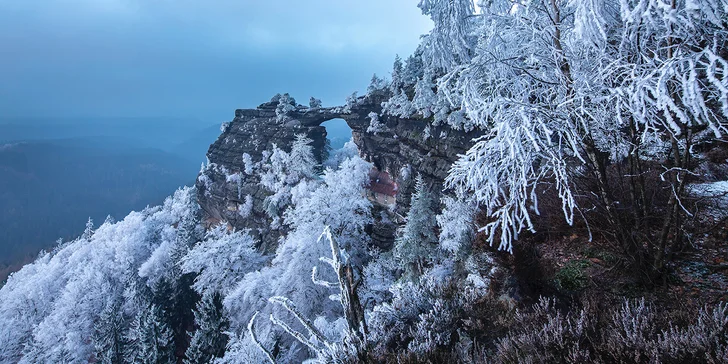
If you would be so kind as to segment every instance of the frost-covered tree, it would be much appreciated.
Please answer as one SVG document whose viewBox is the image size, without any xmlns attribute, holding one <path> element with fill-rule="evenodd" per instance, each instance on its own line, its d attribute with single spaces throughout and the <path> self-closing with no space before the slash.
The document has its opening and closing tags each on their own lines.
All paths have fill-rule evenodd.
<svg viewBox="0 0 728 364">
<path fill-rule="evenodd" d="M 251 195 L 246 195 L 243 204 L 239 205 L 238 208 L 238 213 L 241 217 L 246 218 L 247 218 L 252 214 L 253 210 L 253 199 Z"/>
<path fill-rule="evenodd" d="M 265 259 L 255 248 L 256 241 L 250 236 L 249 231 L 239 231 L 229 232 L 226 225 L 219 225 L 207 233 L 204 240 L 193 247 L 180 262 L 181 268 L 184 273 L 197 273 L 193 287 L 196 291 L 204 297 L 218 293 L 225 295 L 241 280 L 246 273 L 259 269 L 264 264 Z"/>
<path fill-rule="evenodd" d="M 320 241 L 318 231 L 329 225 L 331 232 L 343 250 L 347 252 L 353 264 L 361 264 L 366 253 L 366 244 L 368 239 L 364 229 L 371 221 L 370 210 L 372 205 L 365 196 L 363 189 L 369 181 L 370 164 L 357 157 L 343 161 L 337 170 L 326 169 L 322 180 L 300 183 L 295 189 L 295 206 L 285 213 L 286 224 L 292 229 L 281 242 L 270 265 L 256 272 L 250 272 L 224 300 L 227 311 L 241 313 L 230 317 L 232 328 L 241 329 L 247 325 L 253 312 L 259 311 L 265 316 L 274 313 L 286 317 L 288 311 L 281 306 L 270 306 L 267 299 L 276 296 L 286 297 L 294 303 L 298 311 L 305 317 L 328 317 L 341 311 L 341 307 L 329 299 L 330 292 L 311 281 L 311 268 L 318 263 L 320 257 L 330 254 L 330 246 Z M 266 348 L 273 348 L 277 343 L 282 348 L 277 359 L 281 361 L 300 361 L 306 357 L 306 349 L 292 338 L 284 334 L 267 320 L 259 320 L 255 329 Z M 231 343 L 236 349 L 225 356 L 230 361 L 245 361 L 258 360 L 260 353 L 251 341 L 250 334 L 242 338 L 235 338 Z M 329 272 L 323 272 L 321 279 L 331 280 L 335 279 Z"/>
<path fill-rule="evenodd" d="M 393 93 L 397 93 L 405 87 L 405 83 L 404 66 L 402 60 L 399 55 L 396 55 L 393 65 L 392 73 L 392 77 L 390 85 L 390 89 Z"/>
<path fill-rule="evenodd" d="M 417 111 L 411 101 L 407 95 L 403 90 L 399 90 L 395 95 L 383 103 L 383 112 L 387 114 L 404 118 L 410 117 Z"/>
<path fill-rule="evenodd" d="M 124 363 L 125 343 L 126 345 L 125 334 L 125 330 L 126 324 L 120 301 L 111 301 L 100 314 L 98 320 L 95 324 L 95 332 L 93 338 L 95 349 L 95 356 L 97 360 L 103 363 L 116 364 Z"/>
<path fill-rule="evenodd" d="M 185 364 L 201 364 L 210 363 L 214 358 L 218 358 L 224 355 L 226 346 L 228 341 L 227 332 L 229 325 L 222 304 L 222 296 L 218 293 L 212 293 L 204 296 L 198 303 L 194 313 L 195 317 L 195 330 L 185 355 Z"/>
<path fill-rule="evenodd" d="M 287 93 L 286 93 L 278 97 L 277 101 L 278 103 L 276 107 L 276 117 L 278 122 L 283 122 L 288 121 L 289 118 L 288 113 L 295 110 L 296 106 L 296 100 Z M 275 96 L 274 98 L 273 102 L 275 100 Z"/>
<path fill-rule="evenodd" d="M 437 107 L 441 104 L 435 91 L 435 85 L 431 71 L 428 70 L 416 83 L 414 97 L 412 103 L 412 107 L 422 114 L 423 118 L 428 118 L 436 114 L 438 115 L 435 121 L 439 122 L 445 119 L 445 117 L 442 113 L 438 114 L 437 111 L 442 107 Z M 449 107 L 446 107 L 446 112 L 449 111 Z"/>
<path fill-rule="evenodd" d="M 406 222 L 399 232 L 395 241 L 394 256 L 403 268 L 408 279 L 415 279 L 423 273 L 426 262 L 433 257 L 437 241 L 435 230 L 437 223 L 435 216 L 433 196 L 420 174 L 416 179 L 415 192 L 412 197 L 410 209 L 406 217 Z"/>
<path fill-rule="evenodd" d="M 302 134 L 297 134 L 291 146 L 291 151 L 288 156 L 287 164 L 288 164 L 289 179 L 298 180 L 305 178 L 313 178 L 316 174 L 317 161 L 314 153 L 311 139 Z"/>
<path fill-rule="evenodd" d="M 306 362 L 333 363 L 341 363 L 348 362 L 357 358 L 366 359 L 366 340 L 367 330 L 363 307 L 360 303 L 358 289 L 362 277 L 357 276 L 347 254 L 341 250 L 331 233 L 327 226 L 318 241 L 325 237 L 331 248 L 331 258 L 325 257 L 319 258 L 334 270 L 337 280 L 333 282 L 319 279 L 317 273 L 317 266 L 313 267 L 311 278 L 314 284 L 331 289 L 338 289 L 339 293 L 330 297 L 339 302 L 343 311 L 347 327 L 344 333 L 339 333 L 338 338 L 332 340 L 319 329 L 316 324 L 306 317 L 296 308 L 296 304 L 287 298 L 282 296 L 270 297 L 269 302 L 281 306 L 295 317 L 298 322 L 306 329 L 308 335 L 294 329 L 291 325 L 272 315 L 270 317 L 271 322 L 279 327 L 315 353 L 316 358 Z M 257 338 L 254 325 L 258 311 L 252 317 L 248 325 L 248 329 L 250 336 L 256 345 L 271 362 L 275 363 L 274 357 Z"/>
<path fill-rule="evenodd" d="M 374 74 L 371 79 L 370 84 L 367 90 L 369 94 L 387 89 L 387 81 L 384 79 Z"/>
<path fill-rule="evenodd" d="M 286 152 L 274 145 L 272 151 L 262 164 L 260 177 L 262 186 L 273 193 L 265 199 L 266 211 L 270 217 L 274 219 L 274 227 L 278 226 L 281 215 L 291 201 L 291 188 L 303 180 L 315 177 L 318 164 L 311 145 L 312 140 L 303 135 L 297 135 L 289 153 Z"/>
<path fill-rule="evenodd" d="M 319 99 L 312 97 L 311 97 L 309 101 L 309 107 L 313 109 L 320 108 L 322 107 L 322 101 Z"/>
<path fill-rule="evenodd" d="M 399 57 L 395 58 L 392 74 L 392 80 L 390 84 L 390 89 L 392 96 L 382 104 L 383 108 L 383 113 L 404 118 L 408 118 L 419 112 L 422 114 L 423 118 L 429 118 L 432 114 L 431 110 L 431 105 L 426 103 L 433 101 L 435 97 L 426 99 L 423 95 L 418 96 L 419 108 L 413 101 L 413 96 L 417 97 L 415 86 L 424 76 L 424 70 L 420 52 L 409 57 L 404 65 Z M 434 95 L 434 90 L 429 91 Z M 433 82 L 432 87 L 435 87 Z"/>
<path fill-rule="evenodd" d="M 165 202 L 165 208 L 174 209 L 179 219 L 175 222 L 176 226 L 171 228 L 160 226 L 160 231 L 154 238 L 158 243 L 150 255 L 140 266 L 138 275 L 146 279 L 146 283 L 149 287 L 154 288 L 163 284 L 171 285 L 170 289 L 177 289 L 177 283 L 184 273 L 180 269 L 179 265 L 180 261 L 187 252 L 202 236 L 203 228 L 199 221 L 199 206 L 193 193 L 178 191 L 175 195 L 175 200 L 169 199 Z"/>
<path fill-rule="evenodd" d="M 254 168 L 258 167 L 257 166 L 253 161 L 251 156 L 247 153 L 243 153 L 242 157 L 243 165 L 242 171 L 247 175 L 252 175 L 254 171 Z"/>
<path fill-rule="evenodd" d="M 83 234 L 82 233 L 82 238 L 86 240 L 91 240 L 92 237 L 94 232 L 94 225 L 93 220 L 89 217 L 86 223 L 86 225 Z"/>
<path fill-rule="evenodd" d="M 125 359 L 133 363 L 154 364 L 168 363 L 174 361 L 174 350 L 173 333 L 166 324 L 163 319 L 163 314 L 158 306 L 153 305 L 148 308 L 140 310 L 133 319 L 127 336 L 128 344 Z"/>
<path fill-rule="evenodd" d="M 352 108 L 354 107 L 358 104 L 359 100 L 358 94 L 355 90 L 351 95 L 347 96 L 345 105 L 342 110 L 345 113 L 350 113 L 352 112 Z"/>
<path fill-rule="evenodd" d="M 375 134 L 384 132 L 388 131 L 388 129 L 385 124 L 384 124 L 379 120 L 379 116 L 378 114 L 374 112 L 370 112 L 368 116 L 370 119 L 370 123 L 366 131 L 369 133 Z"/>
<path fill-rule="evenodd" d="M 444 207 L 441 213 L 435 217 L 440 230 L 439 238 L 440 248 L 453 254 L 457 254 L 462 251 L 467 252 L 476 230 L 475 221 L 477 206 L 473 201 L 467 201 L 450 197 L 444 197 L 442 200 Z"/>
<path fill-rule="evenodd" d="M 422 77 L 424 72 L 424 68 L 421 57 L 421 52 L 419 48 L 414 54 L 409 56 L 406 61 L 404 68 L 402 72 L 402 82 L 405 88 L 410 88 Z"/>
<path fill-rule="evenodd" d="M 423 60 L 431 67 L 446 71 L 469 60 L 471 56 L 470 51 L 471 45 L 467 39 L 470 35 L 468 18 L 475 12 L 473 0 L 421 0 L 418 6 L 424 14 L 429 16 L 434 21 L 434 29 L 423 39 Z"/>
</svg>

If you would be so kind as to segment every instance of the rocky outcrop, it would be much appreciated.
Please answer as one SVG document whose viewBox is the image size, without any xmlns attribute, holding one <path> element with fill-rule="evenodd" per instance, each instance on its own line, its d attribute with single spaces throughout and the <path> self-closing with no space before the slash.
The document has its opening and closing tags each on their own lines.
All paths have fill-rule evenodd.
<svg viewBox="0 0 728 364">
<path fill-rule="evenodd" d="M 367 116 L 371 112 L 382 114 L 381 103 L 387 99 L 388 95 L 375 95 L 358 100 L 357 106 L 351 107 L 354 117 L 344 118 L 353 132 L 354 140 L 363 158 L 371 162 L 380 170 L 388 172 L 397 182 L 401 189 L 397 196 L 398 206 L 406 208 L 409 204 L 412 184 L 410 179 L 420 173 L 433 189 L 440 190 L 453 162 L 472 145 L 472 140 L 479 135 L 475 132 L 465 132 L 453 129 L 447 126 L 435 126 L 420 118 L 405 119 L 389 115 L 379 115 L 379 121 L 385 125 L 384 131 L 375 133 L 367 132 L 371 120 Z"/>
<path fill-rule="evenodd" d="M 434 189 L 440 190 L 451 164 L 469 148 L 476 134 L 457 131 L 445 126 L 433 126 L 421 119 L 404 119 L 388 115 L 380 115 L 379 120 L 385 127 L 375 133 L 367 131 L 370 125 L 370 113 L 382 114 L 381 104 L 389 95 L 376 93 L 358 99 L 346 106 L 330 108 L 308 108 L 294 103 L 283 109 L 275 99 L 254 109 L 240 109 L 235 111 L 235 117 L 224 129 L 217 141 L 212 144 L 207 154 L 209 165 L 202 171 L 197 181 L 198 197 L 206 222 L 211 225 L 223 222 L 236 229 L 249 229 L 260 239 L 263 250 L 273 251 L 282 232 L 270 229 L 270 220 L 263 209 L 263 201 L 270 193 L 260 186 L 259 176 L 254 173 L 246 174 L 244 155 L 256 163 L 263 158 L 263 152 L 272 149 L 274 145 L 288 152 L 296 134 L 303 134 L 312 139 L 315 153 L 320 159 L 325 156 L 326 129 L 320 125 L 326 121 L 339 118 L 344 119 L 352 130 L 354 140 L 363 158 L 373 163 L 375 167 L 390 174 L 400 187 L 397 197 L 397 208 L 392 213 L 382 209 L 374 212 L 378 222 L 372 228 L 372 236 L 380 245 L 387 246 L 393 238 L 394 230 L 392 221 L 396 221 L 397 212 L 407 209 L 412 188 L 411 178 L 420 173 Z M 246 200 L 252 200 L 252 212 L 245 209 Z"/>
</svg>

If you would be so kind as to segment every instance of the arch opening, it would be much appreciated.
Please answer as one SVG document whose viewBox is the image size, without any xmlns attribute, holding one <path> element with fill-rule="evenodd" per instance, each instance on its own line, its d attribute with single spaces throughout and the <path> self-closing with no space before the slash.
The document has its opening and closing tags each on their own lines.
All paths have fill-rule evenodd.
<svg viewBox="0 0 728 364">
<path fill-rule="evenodd" d="M 337 150 L 343 148 L 345 143 L 351 140 L 352 136 L 352 130 L 344 119 L 336 118 L 324 122 L 320 125 L 326 128 L 327 136 L 327 145 L 332 150 Z"/>
</svg>

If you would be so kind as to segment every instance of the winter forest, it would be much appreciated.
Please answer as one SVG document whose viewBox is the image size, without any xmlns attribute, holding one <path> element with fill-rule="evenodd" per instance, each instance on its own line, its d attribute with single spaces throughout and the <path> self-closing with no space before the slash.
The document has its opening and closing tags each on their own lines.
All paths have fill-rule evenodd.
<svg viewBox="0 0 728 364">
<path fill-rule="evenodd" d="M 323 160 L 312 139 L 301 133 L 288 145 L 274 145 L 257 156 L 242 155 L 236 172 L 210 161 L 202 166 L 196 186 L 180 188 L 161 205 L 131 213 L 122 220 L 89 221 L 82 236 L 59 244 L 10 276 L 0 290 L 0 363 L 724 363 L 728 362 L 728 10 L 728 0 L 421 0 L 418 6 L 435 24 L 412 55 L 396 58 L 389 77 L 374 76 L 365 96 L 352 95 L 336 112 L 346 116 L 379 99 L 363 131 L 368 140 L 408 140 L 397 128 L 402 119 L 415 126 L 418 141 L 437 144 L 457 134 L 472 137 L 441 182 L 414 167 L 386 171 L 400 182 L 395 205 L 373 187 L 372 170 L 382 168 L 352 140 L 341 149 L 327 151 Z M 223 219 L 210 220 L 197 200 L 215 185 L 214 174 L 239 193 L 232 209 L 240 221 L 264 221 L 268 226 L 238 230 Z M 275 121 L 282 126 L 323 108 L 318 99 L 302 107 L 287 94 L 274 97 Z M 392 244 L 377 244 L 372 226 L 395 225 Z M 260 194 L 245 192 L 242 181 L 254 181 Z M 421 165 L 438 156 L 432 151 L 410 164 Z M 273 247 L 260 240 L 275 234 Z"/>
</svg>

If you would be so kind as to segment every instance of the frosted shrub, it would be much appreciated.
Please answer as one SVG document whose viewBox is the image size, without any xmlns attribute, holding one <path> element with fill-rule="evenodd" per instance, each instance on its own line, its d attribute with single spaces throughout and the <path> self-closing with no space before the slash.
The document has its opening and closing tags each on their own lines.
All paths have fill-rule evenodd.
<svg viewBox="0 0 728 364">
<path fill-rule="evenodd" d="M 366 131 L 373 134 L 382 133 L 388 131 L 388 129 L 385 124 L 384 124 L 379 120 L 379 116 L 376 112 L 371 112 L 367 115 L 370 119 L 370 123 Z"/>
<path fill-rule="evenodd" d="M 425 354 L 437 347 L 443 347 L 447 346 L 451 343 L 454 336 L 453 328 L 457 324 L 453 305 L 451 301 L 440 298 L 436 298 L 431 305 L 431 307 L 428 311 L 421 313 L 418 317 L 419 321 L 414 326 L 412 333 L 412 340 L 408 346 L 408 350 L 415 354 Z"/>
<path fill-rule="evenodd" d="M 594 310 L 587 308 L 563 313 L 557 309 L 553 300 L 542 299 L 539 303 L 516 315 L 509 334 L 498 341 L 494 353 L 490 359 L 497 363 L 646 363 L 724 363 L 728 358 L 728 305 L 722 303 L 702 308 L 692 321 L 683 325 L 669 320 L 670 314 L 643 300 L 626 300 L 617 308 L 609 310 Z M 677 312 L 682 315 L 691 315 L 686 312 Z"/>
<path fill-rule="evenodd" d="M 369 341 L 376 344 L 373 351 L 374 356 L 380 359 L 393 355 L 406 355 L 425 360 L 433 355 L 448 353 L 457 342 L 465 340 L 465 332 L 474 328 L 473 316 L 481 316 L 476 311 L 486 306 L 486 310 L 497 316 L 502 308 L 491 300 L 478 294 L 472 294 L 474 291 L 466 286 L 462 286 L 452 279 L 444 279 L 428 271 L 417 283 L 403 282 L 393 285 L 391 289 L 392 299 L 374 307 L 369 316 L 369 324 L 371 335 Z M 494 331 L 492 323 L 488 330 Z M 476 332 L 485 328 L 477 327 Z"/>
<path fill-rule="evenodd" d="M 575 314 L 563 315 L 556 310 L 555 301 L 551 299 L 541 298 L 542 299 L 527 312 L 518 312 L 515 317 L 514 324 L 515 329 L 497 343 L 495 361 L 501 363 L 584 363 L 593 361 L 590 352 L 585 348 L 588 344 L 588 330 L 593 329 L 593 323 L 584 309 Z"/>
<path fill-rule="evenodd" d="M 610 327 L 607 328 L 603 356 L 605 362 L 614 361 L 622 361 L 644 363 L 724 363 L 728 358 L 728 305 L 721 303 L 713 307 L 707 306 L 701 309 L 693 322 L 684 327 L 677 327 L 672 323 L 662 324 L 658 318 L 659 313 L 654 306 L 648 305 L 643 300 L 632 302 L 627 301 L 613 316 Z"/>
<path fill-rule="evenodd" d="M 644 358 L 652 356 L 653 346 L 656 333 L 655 316 L 654 308 L 645 304 L 644 298 L 642 300 L 634 302 L 625 301 L 622 306 L 612 317 L 610 330 L 606 331 L 604 340 L 607 344 L 608 352 L 615 358 L 631 359 L 639 363 L 643 357 Z"/>
</svg>

